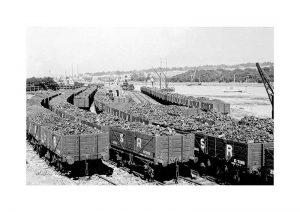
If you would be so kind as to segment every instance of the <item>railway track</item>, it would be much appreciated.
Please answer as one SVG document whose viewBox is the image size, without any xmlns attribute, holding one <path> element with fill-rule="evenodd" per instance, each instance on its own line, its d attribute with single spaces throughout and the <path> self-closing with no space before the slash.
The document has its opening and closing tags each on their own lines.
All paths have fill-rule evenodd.
<svg viewBox="0 0 300 212">
<path fill-rule="evenodd" d="M 54 166 L 50 165 L 44 158 L 40 158 L 37 152 L 34 151 L 32 146 L 27 142 L 27 147 L 26 162 L 27 168 L 31 172 L 33 172 L 35 176 L 39 176 L 43 179 L 50 177 L 49 178 L 51 182 L 43 182 L 40 184 L 60 184 L 67 185 L 65 184 L 78 185 L 142 185 L 191 185 L 217 185 L 214 179 L 198 177 L 196 179 L 192 179 L 180 176 L 177 183 L 173 180 L 166 182 L 162 182 L 155 180 L 149 182 L 143 179 L 144 175 L 140 173 L 130 169 L 126 167 L 117 167 L 117 164 L 111 160 L 103 162 L 106 165 L 114 169 L 112 176 L 106 176 L 98 174 L 94 174 L 88 177 L 71 178 L 67 176 L 68 174 L 56 170 Z M 29 184 L 39 184 L 39 182 L 34 182 L 32 183 L 26 183 Z"/>
<path fill-rule="evenodd" d="M 94 175 L 108 182 L 113 185 L 118 185 L 118 184 L 109 179 L 108 178 L 98 174 L 96 174 Z"/>
<path fill-rule="evenodd" d="M 134 102 L 138 104 L 142 104 L 145 102 L 143 101 L 138 97 L 137 97 L 133 91 L 129 91 L 127 92 Z"/>
<path fill-rule="evenodd" d="M 26 162 L 28 174 L 27 178 L 34 178 L 35 182 L 30 182 L 34 179 L 27 179 L 27 184 L 53 184 L 58 185 L 56 184 L 65 185 L 85 185 L 89 184 L 94 185 L 116 185 L 118 184 L 109 179 L 105 177 L 98 174 L 95 174 L 89 177 L 80 177 L 76 179 L 75 178 L 67 177 L 68 173 L 61 172 L 55 169 L 55 167 L 49 164 L 49 162 L 44 158 L 39 157 L 38 153 L 34 151 L 33 147 L 27 142 L 26 147 Z"/>
<path fill-rule="evenodd" d="M 145 178 L 144 177 L 144 175 L 140 173 L 133 170 L 128 169 L 130 168 L 124 167 L 118 167 L 120 169 L 128 173 L 131 173 L 141 179 Z M 146 184 L 155 185 L 165 185 L 165 183 L 155 180 L 151 181 L 153 182 L 149 182 L 145 181 Z M 118 164 L 113 161 L 109 160 L 109 161 L 104 162 L 107 163 L 114 167 L 117 167 L 117 165 Z"/>
<path fill-rule="evenodd" d="M 137 91 L 127 91 L 127 93 L 133 100 L 134 101 L 137 103 L 146 104 L 146 103 L 155 104 L 159 104 L 159 103 L 149 97 L 148 97 L 141 93 Z"/>
<path fill-rule="evenodd" d="M 108 161 L 102 162 L 106 165 L 114 169 L 112 176 L 107 176 L 98 174 L 94 174 L 90 176 L 78 177 L 70 177 L 69 174 L 70 173 L 58 171 L 53 165 L 50 165 L 48 161 L 43 157 L 41 158 L 35 150 L 34 150 L 32 145 L 28 141 L 25 148 L 27 148 L 26 153 L 27 178 L 27 184 L 43 184 L 66 185 L 128 185 L 162 185 L 164 184 L 157 181 L 149 182 L 141 179 L 141 174 L 134 171 L 130 175 L 130 169 L 123 167 L 117 167 L 113 161 Z"/>
<path fill-rule="evenodd" d="M 135 91 L 135 94 L 146 101 L 147 102 L 153 104 L 161 104 L 159 103 L 150 97 L 149 97 L 142 93 L 137 91 Z"/>
<path fill-rule="evenodd" d="M 214 179 L 211 179 L 207 177 L 201 177 L 197 176 L 195 179 L 179 176 L 179 180 L 180 179 L 195 185 L 218 185 L 215 181 Z"/>
</svg>

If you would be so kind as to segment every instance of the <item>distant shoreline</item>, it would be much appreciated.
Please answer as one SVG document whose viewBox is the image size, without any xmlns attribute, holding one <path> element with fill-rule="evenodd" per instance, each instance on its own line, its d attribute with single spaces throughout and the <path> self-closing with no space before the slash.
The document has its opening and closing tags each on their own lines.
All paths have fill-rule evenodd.
<svg viewBox="0 0 300 212">
<path fill-rule="evenodd" d="M 186 82 L 170 82 L 169 84 L 169 88 L 170 87 L 178 85 L 186 85 L 186 86 L 190 84 L 195 87 L 198 86 L 228 86 L 243 87 L 247 86 L 258 87 L 262 87 L 264 86 L 263 83 L 238 83 L 240 82 L 232 83 L 234 82 L 229 83 L 209 82 L 202 82 L 201 85 L 198 85 L 198 82 L 192 82 L 194 83 Z M 146 85 L 146 83 L 145 82 L 135 81 L 131 81 L 129 82 L 135 85 Z M 154 83 L 155 87 L 158 87 L 159 83 L 157 82 Z M 165 87 L 165 83 L 163 81 L 162 83 L 162 87 Z M 148 81 L 147 86 L 151 86 L 151 82 L 150 84 Z"/>
</svg>

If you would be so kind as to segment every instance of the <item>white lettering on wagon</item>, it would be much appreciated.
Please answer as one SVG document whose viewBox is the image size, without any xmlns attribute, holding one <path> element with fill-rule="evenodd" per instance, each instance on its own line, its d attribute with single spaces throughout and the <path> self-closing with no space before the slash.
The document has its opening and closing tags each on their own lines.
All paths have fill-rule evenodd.
<svg viewBox="0 0 300 212">
<path fill-rule="evenodd" d="M 56 137 L 54 135 L 53 138 L 53 144 L 55 148 L 57 144 L 57 142 Z"/>
<path fill-rule="evenodd" d="M 137 138 L 137 147 L 141 148 L 142 141 L 141 138 Z"/>
<path fill-rule="evenodd" d="M 200 146 L 201 150 L 205 153 L 205 142 L 203 138 L 201 138 L 200 142 Z"/>
<path fill-rule="evenodd" d="M 120 134 L 120 142 L 123 143 L 123 134 Z"/>
<path fill-rule="evenodd" d="M 232 164 L 237 165 L 245 165 L 246 164 L 245 161 L 240 160 L 236 159 L 234 159 Z"/>
<path fill-rule="evenodd" d="M 151 156 L 150 155 L 152 154 L 150 152 L 143 150 L 143 154 Z"/>
<path fill-rule="evenodd" d="M 233 156 L 232 152 L 233 150 L 232 146 L 228 144 L 226 144 L 226 159 L 228 160 Z"/>
</svg>

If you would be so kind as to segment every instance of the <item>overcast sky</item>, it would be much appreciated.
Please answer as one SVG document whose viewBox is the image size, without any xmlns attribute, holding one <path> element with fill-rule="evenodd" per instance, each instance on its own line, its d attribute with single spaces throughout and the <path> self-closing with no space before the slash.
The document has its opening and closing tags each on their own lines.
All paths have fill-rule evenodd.
<svg viewBox="0 0 300 212">
<path fill-rule="evenodd" d="M 27 28 L 27 77 L 36 76 L 48 76 L 50 69 L 53 76 L 59 74 L 64 75 L 66 70 L 69 75 L 73 67 L 74 73 L 77 72 L 77 66 L 80 73 L 91 72 L 123 70 L 145 69 L 153 67 L 158 67 L 160 63 L 160 58 L 167 58 L 168 63 L 168 67 L 181 66 L 195 66 L 209 64 L 234 64 L 250 62 L 273 62 L 274 47 L 273 45 L 274 41 L 273 28 L 188 28 L 184 27 L 174 28 L 39 28 Z"/>
</svg>

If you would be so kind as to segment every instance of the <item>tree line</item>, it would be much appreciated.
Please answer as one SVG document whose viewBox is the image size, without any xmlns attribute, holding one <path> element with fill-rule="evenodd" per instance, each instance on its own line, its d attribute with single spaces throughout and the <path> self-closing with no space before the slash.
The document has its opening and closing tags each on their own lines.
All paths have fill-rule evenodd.
<svg viewBox="0 0 300 212">
<path fill-rule="evenodd" d="M 246 68 L 244 69 L 239 69 L 229 70 L 225 69 L 207 70 L 199 70 L 197 69 L 193 70 L 193 69 L 181 74 L 176 75 L 170 78 L 169 81 L 174 82 L 200 82 L 214 82 L 233 82 L 234 80 L 234 75 L 235 77 L 235 82 L 256 82 L 261 84 L 262 80 L 257 69 L 255 68 Z M 262 68 L 265 74 L 270 81 L 270 82 L 274 82 L 274 66 L 269 66 L 271 67 L 264 67 Z"/>
</svg>

